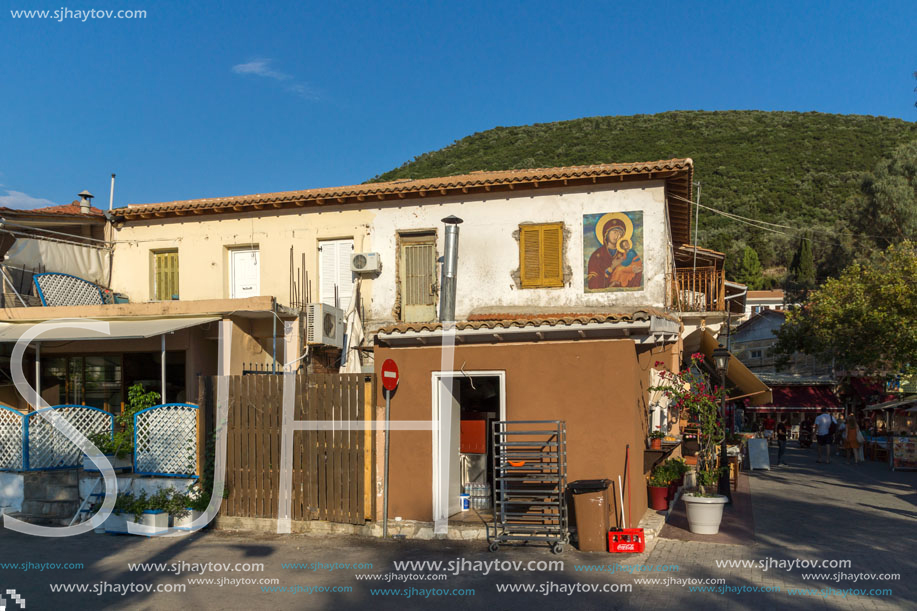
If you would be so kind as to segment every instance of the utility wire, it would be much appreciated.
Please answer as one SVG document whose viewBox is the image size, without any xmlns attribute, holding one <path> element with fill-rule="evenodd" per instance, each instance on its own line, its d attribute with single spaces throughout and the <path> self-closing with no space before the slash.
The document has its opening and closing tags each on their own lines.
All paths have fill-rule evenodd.
<svg viewBox="0 0 917 611">
<path fill-rule="evenodd" d="M 764 231 L 768 231 L 782 235 L 793 237 L 793 235 L 784 231 L 770 228 L 777 227 L 790 230 L 797 234 L 822 233 L 829 235 L 835 235 L 839 234 L 848 235 L 854 238 L 867 237 L 882 239 L 887 239 L 887 236 L 881 235 L 870 235 L 870 234 L 840 231 L 836 232 L 824 231 L 820 232 L 811 228 L 799 228 L 787 225 L 772 223 L 727 212 L 701 204 L 679 196 L 672 193 L 671 197 L 688 203 L 710 211 L 714 213 Z M 836 245 L 843 245 L 838 241 L 817 240 L 807 236 L 803 237 L 817 243 Z"/>
</svg>

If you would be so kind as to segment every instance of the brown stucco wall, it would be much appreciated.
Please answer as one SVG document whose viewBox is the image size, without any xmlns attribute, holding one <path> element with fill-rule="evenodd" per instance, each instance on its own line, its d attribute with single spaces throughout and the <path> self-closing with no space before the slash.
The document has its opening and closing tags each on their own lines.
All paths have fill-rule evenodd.
<svg viewBox="0 0 917 611">
<path fill-rule="evenodd" d="M 634 522 L 642 518 L 647 506 L 645 481 L 642 476 L 643 450 L 645 446 L 645 413 L 640 395 L 648 374 L 640 363 L 648 357 L 651 366 L 653 356 L 639 357 L 633 340 L 585 340 L 576 342 L 553 342 L 466 346 L 456 346 L 454 369 L 506 371 L 507 418 L 511 420 L 565 420 L 567 426 L 568 480 L 603 478 L 613 479 L 617 490 L 617 476 L 623 474 L 626 444 L 631 448 L 631 490 L 630 513 Z M 393 431 L 391 435 L 389 516 L 428 521 L 432 519 L 432 434 L 428 431 Z M 440 370 L 440 347 L 385 348 L 377 345 L 375 361 L 378 369 L 386 358 L 393 358 L 400 369 L 400 384 L 392 399 L 392 420 L 429 420 L 431 416 L 431 373 Z M 620 512 L 620 501 L 615 491 L 611 518 L 614 525 Z M 376 405 L 385 405 L 380 384 Z"/>
</svg>

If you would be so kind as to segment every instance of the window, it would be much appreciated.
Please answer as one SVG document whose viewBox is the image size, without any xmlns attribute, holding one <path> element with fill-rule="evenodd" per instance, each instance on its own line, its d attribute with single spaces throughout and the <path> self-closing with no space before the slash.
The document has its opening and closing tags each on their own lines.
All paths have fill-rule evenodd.
<svg viewBox="0 0 917 611">
<path fill-rule="evenodd" d="M 763 357 L 763 353 L 761 349 L 757 350 L 751 350 L 750 354 L 751 358 L 755 359 L 759 359 Z"/>
<path fill-rule="evenodd" d="M 152 253 L 153 258 L 152 291 L 153 299 L 158 301 L 173 300 L 179 300 L 179 266 L 177 249 L 166 251 L 156 251 Z"/>
<path fill-rule="evenodd" d="M 437 292 L 435 233 L 419 233 L 417 234 L 401 234 L 399 238 L 400 248 L 399 273 L 401 308 L 401 319 L 405 322 L 428 322 L 436 319 L 436 290 Z"/>
<path fill-rule="evenodd" d="M 519 234 L 520 252 L 520 273 L 522 288 L 560 287 L 564 286 L 563 273 L 563 223 L 558 223 L 533 225 L 521 225 Z"/>
<path fill-rule="evenodd" d="M 319 302 L 346 310 L 349 305 L 353 290 L 354 276 L 350 268 L 350 259 L 354 248 L 352 239 L 342 239 L 338 240 L 328 240 L 319 242 Z M 335 289 L 337 289 L 337 305 L 335 301 Z"/>
<path fill-rule="evenodd" d="M 229 278 L 230 298 L 236 299 L 260 295 L 260 260 L 259 249 L 255 248 L 237 248 L 229 250 Z"/>
</svg>

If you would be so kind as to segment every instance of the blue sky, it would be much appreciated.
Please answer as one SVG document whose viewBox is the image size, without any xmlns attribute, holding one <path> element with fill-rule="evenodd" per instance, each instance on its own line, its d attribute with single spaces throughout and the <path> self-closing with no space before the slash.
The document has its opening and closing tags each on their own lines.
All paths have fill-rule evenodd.
<svg viewBox="0 0 917 611">
<path fill-rule="evenodd" d="M 116 205 L 329 186 L 357 183 L 472 133 L 495 127 L 600 115 L 646 114 L 679 109 L 762 109 L 881 115 L 916 121 L 915 94 L 917 2 L 848 3 L 803 2 L 541 3 L 535 2 L 357 3 L 109 1 L 93 0 L 84 5 L 8 0 L 0 16 L 0 205 L 24 207 L 70 202 L 85 187 L 97 195 L 96 205 L 107 206 L 110 173 L 117 172 Z M 146 9 L 146 19 L 12 19 L 10 9 Z"/>
</svg>

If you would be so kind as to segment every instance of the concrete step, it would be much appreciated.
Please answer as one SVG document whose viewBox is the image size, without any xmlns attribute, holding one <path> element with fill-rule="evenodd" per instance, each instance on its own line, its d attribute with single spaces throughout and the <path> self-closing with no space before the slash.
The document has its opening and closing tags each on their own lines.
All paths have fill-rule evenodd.
<svg viewBox="0 0 917 611">
<path fill-rule="evenodd" d="M 79 509 L 79 501 L 50 501 L 24 500 L 22 504 L 22 513 L 24 514 L 52 519 L 65 519 L 69 520 Z"/>
<path fill-rule="evenodd" d="M 62 518 L 52 518 L 45 516 L 39 516 L 21 512 L 16 512 L 7 514 L 14 518 L 28 523 L 43 526 L 68 526 L 72 517 Z"/>
<path fill-rule="evenodd" d="M 27 489 L 30 484 L 45 485 L 78 486 L 79 480 L 79 471 L 75 469 L 65 469 L 61 470 L 56 470 L 29 472 L 24 474 L 24 485 Z"/>
<path fill-rule="evenodd" d="M 47 483 L 27 482 L 24 487 L 23 496 L 25 500 L 48 501 L 75 501 L 79 500 L 79 488 L 75 486 Z"/>
</svg>

